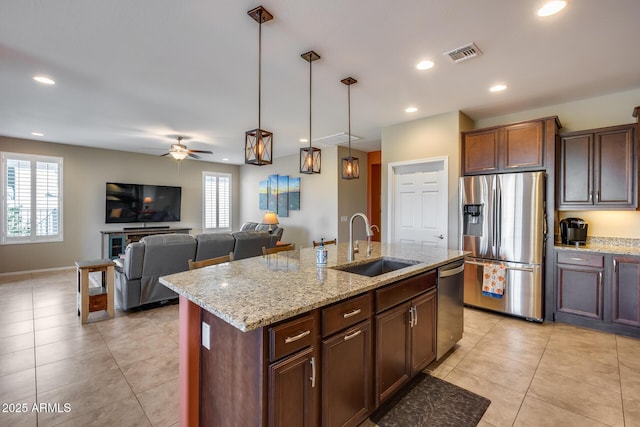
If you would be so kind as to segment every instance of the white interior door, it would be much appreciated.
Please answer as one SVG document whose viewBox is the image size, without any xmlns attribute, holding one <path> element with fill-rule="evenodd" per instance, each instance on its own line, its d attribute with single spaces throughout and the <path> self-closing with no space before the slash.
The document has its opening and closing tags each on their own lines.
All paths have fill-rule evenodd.
<svg viewBox="0 0 640 427">
<path fill-rule="evenodd" d="M 391 242 L 402 245 L 408 244 L 429 247 L 448 248 L 448 194 L 446 161 L 442 159 L 436 159 L 431 161 L 425 160 L 420 163 L 396 164 L 390 168 L 393 173 L 392 181 L 393 183 L 390 222 L 390 227 L 393 231 Z"/>
</svg>

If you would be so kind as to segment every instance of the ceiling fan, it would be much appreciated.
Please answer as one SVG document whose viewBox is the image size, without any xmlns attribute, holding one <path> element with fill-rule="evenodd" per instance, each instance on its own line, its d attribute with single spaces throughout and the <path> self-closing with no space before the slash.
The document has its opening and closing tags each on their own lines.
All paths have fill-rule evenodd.
<svg viewBox="0 0 640 427">
<path fill-rule="evenodd" d="M 177 138 L 178 143 L 172 144 L 169 152 L 161 155 L 161 156 L 165 156 L 170 155 L 175 159 L 179 161 L 182 160 L 188 156 L 196 159 L 200 159 L 201 157 L 193 153 L 213 154 L 212 151 L 204 150 L 189 150 L 186 145 L 182 144 L 183 137 L 179 136 Z"/>
</svg>

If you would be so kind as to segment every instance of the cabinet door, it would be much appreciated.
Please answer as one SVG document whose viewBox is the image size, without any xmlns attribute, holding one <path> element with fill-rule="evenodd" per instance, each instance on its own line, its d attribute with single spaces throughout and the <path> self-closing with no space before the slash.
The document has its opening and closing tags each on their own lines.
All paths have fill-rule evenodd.
<svg viewBox="0 0 640 427">
<path fill-rule="evenodd" d="M 593 133 L 587 133 L 562 137 L 560 144 L 560 166 L 558 196 L 558 208 L 571 208 L 587 206 L 592 206 L 593 202 L 592 195 L 592 165 Z"/>
<path fill-rule="evenodd" d="M 637 184 L 637 178 L 634 154 L 635 152 L 634 127 L 630 125 L 610 129 L 594 133 L 594 191 L 594 204 L 600 207 L 635 208 L 637 204 L 636 188 Z"/>
<path fill-rule="evenodd" d="M 612 321 L 620 324 L 640 327 L 640 258 L 635 258 L 613 257 L 613 263 L 614 267 L 612 289 Z"/>
<path fill-rule="evenodd" d="M 558 264 L 556 268 L 557 274 L 557 310 L 561 312 L 602 320 L 603 299 L 603 270 L 595 268 Z"/>
<path fill-rule="evenodd" d="M 499 166 L 498 160 L 499 140 L 499 129 L 494 129 L 490 130 L 463 134 L 462 147 L 463 165 L 463 174 L 467 174 L 490 173 L 498 170 Z"/>
<path fill-rule="evenodd" d="M 371 383 L 372 378 L 371 321 L 368 320 L 322 341 L 322 426 L 333 426 L 356 425 L 364 419 L 371 409 L 372 394 Z"/>
<path fill-rule="evenodd" d="M 434 290 L 412 301 L 412 307 L 414 311 L 411 329 L 411 349 L 410 353 L 411 361 L 411 376 L 422 370 L 431 362 L 436 359 L 436 291 Z"/>
<path fill-rule="evenodd" d="M 502 144 L 500 149 L 503 155 L 504 164 L 502 169 L 509 171 L 516 168 L 520 169 L 525 168 L 540 168 L 544 166 L 544 122 L 540 121 L 536 121 L 507 126 L 504 128 Z"/>
<path fill-rule="evenodd" d="M 286 426 L 296 427 L 313 426 L 316 418 L 315 397 L 317 390 L 316 378 L 319 373 L 315 365 L 317 359 L 314 354 L 313 348 L 308 348 L 269 366 L 269 426 L 275 427 Z"/>
<path fill-rule="evenodd" d="M 410 347 L 409 309 L 410 303 L 406 303 L 383 312 L 376 316 L 376 373 L 375 377 L 376 385 L 376 406 L 403 385 L 410 378 L 410 368 L 408 355 Z"/>
</svg>

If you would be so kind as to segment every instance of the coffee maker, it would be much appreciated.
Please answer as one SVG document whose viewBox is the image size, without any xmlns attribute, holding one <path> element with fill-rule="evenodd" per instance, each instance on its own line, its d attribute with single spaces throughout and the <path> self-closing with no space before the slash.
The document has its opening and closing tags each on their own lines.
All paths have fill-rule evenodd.
<svg viewBox="0 0 640 427">
<path fill-rule="evenodd" d="M 573 245 L 585 245 L 587 236 L 588 225 L 582 218 L 565 218 L 560 221 L 560 231 L 562 244 Z"/>
</svg>

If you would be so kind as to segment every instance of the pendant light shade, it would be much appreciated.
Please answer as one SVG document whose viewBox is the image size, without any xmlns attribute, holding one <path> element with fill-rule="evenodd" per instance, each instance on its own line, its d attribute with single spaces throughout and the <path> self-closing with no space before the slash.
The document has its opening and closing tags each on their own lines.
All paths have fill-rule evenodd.
<svg viewBox="0 0 640 427">
<path fill-rule="evenodd" d="M 348 140 L 349 156 L 341 158 L 341 175 L 342 179 L 359 179 L 359 160 L 357 157 L 353 157 L 351 151 L 351 135 L 350 104 L 350 86 L 358 81 L 351 77 L 348 77 L 340 81 L 344 84 L 348 86 Z"/>
<path fill-rule="evenodd" d="M 258 128 L 245 132 L 245 164 L 252 164 L 260 166 L 272 164 L 272 153 L 273 133 L 261 128 L 261 27 L 263 22 L 268 22 L 274 18 L 266 9 L 260 6 L 247 12 L 259 25 L 258 83 Z"/>
<path fill-rule="evenodd" d="M 300 173 L 308 174 L 321 173 L 321 150 L 318 148 L 312 147 L 311 143 L 312 141 L 312 63 L 321 58 L 315 51 L 310 51 L 301 55 L 302 58 L 309 63 L 309 139 L 308 137 L 309 147 L 300 148 Z"/>
</svg>

